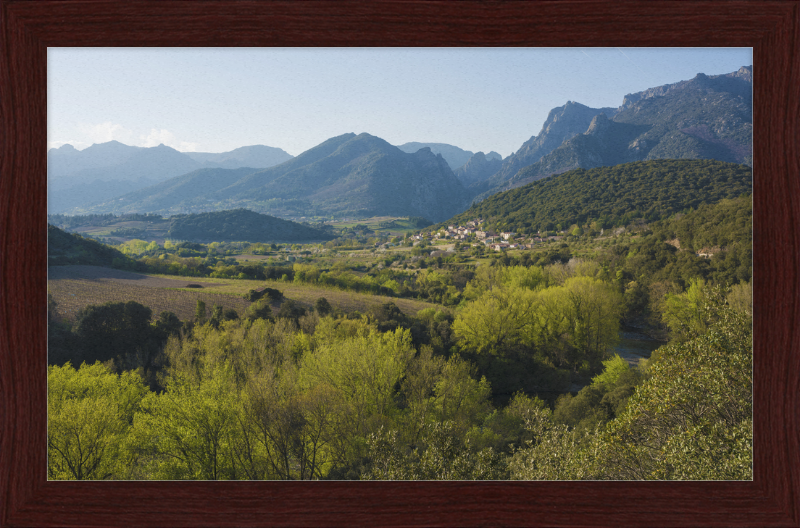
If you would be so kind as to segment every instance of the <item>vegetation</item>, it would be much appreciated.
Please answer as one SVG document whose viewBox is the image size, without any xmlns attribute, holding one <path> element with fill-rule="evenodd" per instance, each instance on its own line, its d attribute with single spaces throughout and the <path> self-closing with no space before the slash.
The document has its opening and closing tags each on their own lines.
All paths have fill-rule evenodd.
<svg viewBox="0 0 800 528">
<path fill-rule="evenodd" d="M 643 218 L 648 222 L 664 219 L 678 213 L 752 192 L 752 169 L 746 166 L 710 160 L 654 160 L 586 170 L 578 169 L 533 182 L 520 188 L 494 195 L 441 225 L 462 224 L 474 218 L 482 218 L 488 222 L 487 227 L 502 226 L 507 230 L 528 233 L 539 231 L 563 230 L 572 225 L 594 225 L 598 229 L 629 225 L 634 219 Z"/>
<path fill-rule="evenodd" d="M 331 238 L 328 234 L 297 223 L 257 213 L 244 209 L 235 209 L 226 211 L 186 215 L 177 215 L 173 217 L 171 227 L 168 234 L 171 238 L 181 240 L 209 241 L 220 240 L 240 240 L 254 242 L 263 242 L 286 241 L 298 242 L 327 240 Z"/>
<path fill-rule="evenodd" d="M 494 251 L 474 240 L 413 242 L 411 237 L 377 235 L 380 229 L 407 229 L 407 219 L 343 225 L 340 239 L 318 244 L 129 240 L 111 262 L 130 271 L 79 267 L 51 267 L 49 304 L 49 476 L 56 479 L 625 479 L 752 479 L 752 287 L 752 208 L 749 196 L 734 195 L 713 203 L 667 207 L 651 218 L 632 215 L 614 230 L 589 221 L 562 226 L 569 233 L 524 250 Z M 634 361 L 616 344 L 629 324 L 657 338 L 664 346 Z M 485 219 L 496 228 L 517 228 L 501 219 Z M 739 168 L 733 167 L 728 179 L 714 188 L 731 184 Z"/>
<path fill-rule="evenodd" d="M 90 265 L 111 266 L 115 261 L 120 262 L 127 261 L 125 255 L 119 251 L 94 240 L 75 234 L 67 233 L 51 225 L 48 225 L 48 265 L 53 266 L 77 264 Z"/>
<path fill-rule="evenodd" d="M 554 413 L 543 400 L 518 392 L 504 407 L 492 404 L 492 384 L 459 352 L 442 355 L 429 346 L 416 344 L 412 329 L 383 330 L 368 318 L 301 316 L 299 328 L 291 318 L 230 319 L 196 325 L 188 334 L 171 334 L 164 347 L 158 388 L 150 389 L 131 370 L 116 374 L 101 362 L 74 369 L 71 364 L 49 367 L 50 478 L 81 479 L 343 479 L 750 479 L 752 474 L 752 400 L 750 368 L 752 333 L 747 317 L 728 306 L 720 289 L 711 288 L 699 308 L 708 324 L 707 332 L 692 334 L 686 341 L 661 348 L 646 369 L 635 373 L 616 357 L 605 361 L 599 374 L 577 396 L 559 400 Z"/>
</svg>

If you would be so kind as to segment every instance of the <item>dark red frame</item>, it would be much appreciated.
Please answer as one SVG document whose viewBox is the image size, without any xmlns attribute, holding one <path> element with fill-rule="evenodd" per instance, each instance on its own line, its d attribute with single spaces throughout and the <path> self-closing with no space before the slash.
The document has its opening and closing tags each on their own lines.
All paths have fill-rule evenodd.
<svg viewBox="0 0 800 528">
<path fill-rule="evenodd" d="M 797 271 L 800 264 L 798 121 L 800 114 L 800 4 L 796 1 L 629 2 L 564 1 L 558 2 L 324 1 L 58 1 L 0 0 L 0 111 L 1 119 L 0 243 L 0 526 L 232 526 L 335 525 L 408 526 L 800 526 L 800 420 L 799 288 Z M 755 469 L 753 482 L 654 483 L 550 482 L 485 483 L 245 482 L 47 482 L 46 477 L 46 305 L 46 46 L 745 46 L 754 48 L 755 352 Z"/>
</svg>

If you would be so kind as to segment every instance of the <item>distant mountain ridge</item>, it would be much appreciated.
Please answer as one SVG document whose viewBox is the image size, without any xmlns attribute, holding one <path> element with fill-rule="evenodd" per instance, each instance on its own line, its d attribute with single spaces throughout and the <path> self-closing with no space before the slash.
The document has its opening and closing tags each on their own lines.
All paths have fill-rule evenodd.
<svg viewBox="0 0 800 528">
<path fill-rule="evenodd" d="M 204 167 L 218 167 L 235 168 L 246 166 L 257 168 L 267 168 L 292 157 L 280 149 L 260 145 L 239 148 L 232 151 L 218 154 L 202 153 L 183 153 L 162 144 L 156 147 L 145 148 L 126 145 L 117 141 L 93 145 L 81 151 L 68 144 L 48 151 L 48 213 L 62 212 L 83 205 L 106 200 Z"/>
<path fill-rule="evenodd" d="M 693 79 L 653 88 L 625 96 L 622 106 L 612 113 L 599 113 L 592 117 L 591 122 L 585 131 L 571 137 L 534 163 L 522 167 L 509 177 L 511 170 L 505 170 L 479 185 L 470 188 L 481 200 L 499 191 L 518 187 L 532 181 L 573 169 L 615 165 L 634 161 L 660 159 L 713 159 L 735 163 L 752 164 L 752 66 L 746 66 L 733 73 L 714 76 L 699 74 Z M 511 156 L 504 162 L 504 167 L 510 164 Z"/>
<path fill-rule="evenodd" d="M 466 163 L 454 171 L 454 174 L 462 184 L 468 187 L 469 185 L 484 181 L 499 171 L 503 164 L 502 159 L 498 157 L 488 157 L 482 152 L 478 152 L 471 157 Z"/>
<path fill-rule="evenodd" d="M 440 154 L 445 160 L 453 171 L 464 165 L 474 154 L 473 152 L 464 150 L 458 147 L 452 145 L 441 143 L 408 142 L 397 146 L 401 151 L 412 154 L 423 148 L 429 148 L 435 154 Z"/>
<path fill-rule="evenodd" d="M 263 170 L 247 169 L 200 169 L 88 209 L 83 212 L 150 212 L 166 214 L 242 208 L 266 212 L 277 211 L 286 216 L 334 215 L 371 216 L 380 215 L 419 216 L 435 220 L 450 217 L 468 205 L 468 194 L 441 155 L 435 155 L 428 147 L 409 154 L 375 136 L 349 133 L 332 138 L 286 162 Z"/>
<path fill-rule="evenodd" d="M 522 145 L 520 149 L 504 160 L 500 169 L 486 181 L 475 183 L 471 189 L 475 194 L 499 187 L 509 180 L 521 169 L 534 163 L 557 148 L 565 141 L 586 131 L 594 116 L 603 113 L 613 116 L 617 109 L 611 108 L 591 108 L 576 102 L 568 101 L 564 106 L 555 108 L 550 111 L 538 135 L 532 137 Z"/>
<path fill-rule="evenodd" d="M 230 168 L 248 167 L 257 168 L 266 168 L 280 164 L 293 158 L 293 156 L 279 148 L 271 147 L 263 145 L 253 145 L 238 148 L 228 152 L 216 153 L 184 152 L 187 156 L 209 167 Z"/>
</svg>

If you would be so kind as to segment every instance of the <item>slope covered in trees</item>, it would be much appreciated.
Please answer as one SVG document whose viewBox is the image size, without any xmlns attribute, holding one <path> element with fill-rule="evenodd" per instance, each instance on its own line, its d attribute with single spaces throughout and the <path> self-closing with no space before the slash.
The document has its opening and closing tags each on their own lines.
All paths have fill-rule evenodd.
<svg viewBox="0 0 800 528">
<path fill-rule="evenodd" d="M 752 199 L 749 195 L 732 199 L 725 199 L 715 204 L 704 204 L 688 214 L 676 214 L 672 218 L 652 224 L 651 228 L 656 236 L 663 240 L 678 239 L 681 248 L 697 252 L 704 248 L 727 247 L 738 245 L 752 249 L 753 225 Z"/>
<path fill-rule="evenodd" d="M 48 265 L 72 265 L 76 264 L 106 266 L 111 266 L 116 261 L 121 262 L 129 259 L 121 252 L 104 244 L 76 234 L 68 233 L 48 223 Z"/>
<path fill-rule="evenodd" d="M 243 209 L 187 215 L 179 215 L 173 218 L 168 237 L 181 240 L 204 241 L 221 241 L 230 240 L 254 242 L 266 242 L 285 241 L 298 242 L 331 240 L 331 236 L 321 231 L 298 223 L 285 220 Z"/>
<path fill-rule="evenodd" d="M 565 229 L 575 224 L 581 226 L 595 222 L 602 228 L 625 225 L 637 217 L 653 222 L 690 208 L 750 193 L 752 188 L 752 169 L 748 166 L 709 160 L 656 160 L 645 162 L 634 162 L 611 167 L 600 167 L 588 170 L 578 169 L 533 182 L 523 187 L 492 196 L 442 224 L 462 224 L 479 217 L 490 222 L 501 221 L 508 230 L 527 233 L 543 230 Z"/>
</svg>

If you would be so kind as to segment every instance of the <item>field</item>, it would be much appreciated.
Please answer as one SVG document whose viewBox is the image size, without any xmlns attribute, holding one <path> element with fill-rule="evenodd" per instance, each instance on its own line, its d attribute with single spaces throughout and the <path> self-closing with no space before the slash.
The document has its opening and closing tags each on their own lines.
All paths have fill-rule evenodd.
<svg viewBox="0 0 800 528">
<path fill-rule="evenodd" d="M 401 236 L 405 234 L 418 231 L 418 229 L 410 225 L 406 217 L 381 216 L 364 219 L 328 222 L 327 223 L 337 229 L 346 228 L 352 228 L 358 225 L 364 226 L 377 233 L 389 235 L 397 235 Z M 393 224 L 389 227 L 383 227 L 382 225 Z"/>
<path fill-rule="evenodd" d="M 163 245 L 172 222 L 169 219 L 157 222 L 137 221 L 121 221 L 108 225 L 102 226 L 86 225 L 75 228 L 72 232 L 93 237 L 102 237 L 113 243 L 121 243 L 136 238 L 156 242 Z M 135 236 L 112 236 L 111 233 L 120 230 L 127 230 L 125 229 L 142 231 L 142 233 Z"/>
<path fill-rule="evenodd" d="M 286 299 L 292 299 L 304 306 L 311 307 L 318 298 L 325 297 L 333 307 L 348 312 L 356 310 L 363 312 L 374 306 L 393 301 L 406 315 L 413 315 L 422 309 L 436 305 L 412 299 L 401 299 L 342 291 L 337 289 L 274 281 L 261 281 L 222 279 L 205 279 L 160 275 L 147 275 L 94 266 L 58 266 L 49 268 L 48 291 L 56 301 L 59 316 L 68 321 L 73 321 L 77 312 L 85 306 L 110 302 L 136 301 L 152 309 L 155 317 L 162 311 L 172 311 L 182 320 L 188 320 L 194 317 L 197 300 L 203 300 L 209 310 L 215 304 L 234 309 L 241 316 L 251 303 L 241 297 L 247 290 L 268 287 L 282 291 Z M 281 302 L 272 303 L 273 312 L 278 310 Z M 199 284 L 203 288 L 185 288 L 190 284 Z"/>
</svg>

